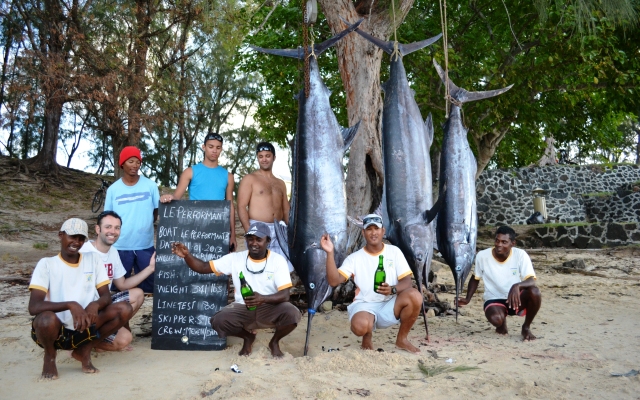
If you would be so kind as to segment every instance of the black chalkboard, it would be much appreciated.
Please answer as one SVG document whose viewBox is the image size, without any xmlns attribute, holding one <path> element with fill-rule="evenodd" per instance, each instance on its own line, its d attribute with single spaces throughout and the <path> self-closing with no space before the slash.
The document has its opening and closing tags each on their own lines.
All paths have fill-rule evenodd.
<svg viewBox="0 0 640 400">
<path fill-rule="evenodd" d="M 195 201 L 181 200 L 159 205 L 159 222 L 156 241 L 156 267 L 154 283 L 152 334 L 151 348 L 158 350 L 220 350 L 226 348 L 226 339 L 219 337 L 216 331 L 211 328 L 210 319 L 216 312 L 227 305 L 227 287 L 228 277 L 196 273 L 187 266 L 184 260 L 171 253 L 171 242 L 179 241 L 185 244 L 194 256 L 205 261 L 218 259 L 229 252 L 230 202 L 225 200 L 217 201 Z"/>
</svg>

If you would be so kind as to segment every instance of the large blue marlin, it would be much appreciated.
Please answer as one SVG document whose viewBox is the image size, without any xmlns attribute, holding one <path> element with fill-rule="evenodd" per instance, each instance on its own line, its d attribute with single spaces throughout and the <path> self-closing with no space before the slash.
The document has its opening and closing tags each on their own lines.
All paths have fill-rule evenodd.
<svg viewBox="0 0 640 400">
<path fill-rule="evenodd" d="M 281 243 L 289 243 L 284 250 L 305 286 L 308 304 L 308 323 L 304 354 L 307 355 L 311 321 L 317 309 L 332 291 L 326 279 L 326 265 L 327 253 L 319 247 L 321 235 L 328 232 L 335 246 L 334 257 L 336 265 L 340 266 L 346 256 L 347 240 L 347 217 L 343 165 L 343 157 L 357 133 L 359 123 L 350 128 L 341 128 L 329 103 L 330 92 L 321 79 L 316 57 L 343 37 L 357 28 L 361 20 L 330 39 L 313 47 L 310 52 L 309 67 L 310 91 L 307 99 L 303 90 L 298 94 L 299 108 L 297 127 L 293 151 L 293 174 L 291 203 L 288 232 L 276 228 L 276 235 Z M 271 50 L 253 47 L 256 51 L 301 59 L 305 56 L 301 49 L 283 50 Z M 280 224 L 276 221 L 276 227 L 281 228 Z"/>
<path fill-rule="evenodd" d="M 447 79 L 444 72 L 434 58 L 433 62 L 443 82 L 448 85 L 450 97 L 453 99 L 448 120 L 443 124 L 444 135 L 442 147 L 441 162 L 439 184 L 440 196 L 444 198 L 444 202 L 437 216 L 437 223 L 436 232 L 438 249 L 451 269 L 455 280 L 456 302 L 460 291 L 469 273 L 476 254 L 477 224 L 476 192 L 475 179 L 477 168 L 476 160 L 468 143 L 467 134 L 468 130 L 464 127 L 460 108 L 463 103 L 497 96 L 509 90 L 513 85 L 497 90 L 478 92 L 470 92 L 457 86 Z M 456 320 L 458 314 L 456 307 Z"/>
<path fill-rule="evenodd" d="M 440 38 L 441 34 L 423 41 L 409 44 L 395 44 L 391 41 L 385 42 L 359 30 L 355 31 L 390 55 L 390 79 L 382 85 L 384 96 L 382 119 L 382 144 L 384 175 L 384 182 L 381 208 L 387 239 L 394 245 L 399 247 L 410 266 L 421 293 L 429 273 L 433 254 L 434 228 L 431 223 L 437 208 L 430 212 L 433 205 L 432 192 L 432 177 L 430 159 L 430 147 L 433 141 L 434 132 L 431 115 L 424 121 L 414 97 L 416 93 L 410 88 L 402 60 L 403 56 L 432 44 Z M 422 308 L 427 340 L 429 338 L 426 314 L 424 304 Z"/>
</svg>

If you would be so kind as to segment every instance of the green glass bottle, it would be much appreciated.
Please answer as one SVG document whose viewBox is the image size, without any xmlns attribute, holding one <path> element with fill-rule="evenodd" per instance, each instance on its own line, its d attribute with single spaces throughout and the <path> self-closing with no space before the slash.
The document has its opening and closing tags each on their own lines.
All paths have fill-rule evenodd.
<svg viewBox="0 0 640 400">
<path fill-rule="evenodd" d="M 374 291 L 377 292 L 379 285 L 380 285 L 386 281 L 386 274 L 384 268 L 383 255 L 379 255 L 379 261 L 377 269 L 374 276 Z"/>
<path fill-rule="evenodd" d="M 240 291 L 243 298 L 244 299 L 245 299 L 250 296 L 251 296 L 255 295 L 250 285 L 246 282 L 243 272 L 239 272 L 239 277 L 241 284 L 241 286 Z M 251 311 L 255 310 L 256 308 L 255 306 L 251 307 L 247 306 L 247 309 Z"/>
</svg>

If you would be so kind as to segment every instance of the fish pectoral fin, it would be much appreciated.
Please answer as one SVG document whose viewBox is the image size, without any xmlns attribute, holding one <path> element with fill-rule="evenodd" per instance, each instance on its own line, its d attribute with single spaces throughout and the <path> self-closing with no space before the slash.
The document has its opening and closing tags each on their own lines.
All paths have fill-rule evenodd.
<svg viewBox="0 0 640 400">
<path fill-rule="evenodd" d="M 342 131 L 343 142 L 344 142 L 343 152 L 346 152 L 350 146 L 354 139 L 358 131 L 359 126 L 361 121 L 360 121 L 353 126 L 348 128 L 343 128 Z"/>
<path fill-rule="evenodd" d="M 432 222 L 435 218 L 440 210 L 446 196 L 446 189 L 445 192 L 441 194 L 436 202 L 431 209 L 427 210 L 424 211 L 422 215 L 424 220 L 428 224 Z"/>
<path fill-rule="evenodd" d="M 288 234 L 286 225 L 280 223 L 279 219 L 274 219 L 274 228 L 279 247 L 280 247 L 288 260 L 290 261 L 289 253 L 288 240 Z"/>
<path fill-rule="evenodd" d="M 444 71 L 434 58 L 433 61 L 435 67 L 441 79 L 449 88 L 450 96 L 454 99 L 461 103 L 463 103 L 480 100 L 493 97 L 501 94 L 511 89 L 513 84 L 505 88 L 487 91 L 471 92 L 468 91 L 455 85 L 449 78 L 447 83 Z"/>
<path fill-rule="evenodd" d="M 432 115 L 430 112 L 429 114 L 425 121 L 425 126 L 427 134 L 427 140 L 429 148 L 432 145 L 434 136 L 434 132 Z"/>
</svg>

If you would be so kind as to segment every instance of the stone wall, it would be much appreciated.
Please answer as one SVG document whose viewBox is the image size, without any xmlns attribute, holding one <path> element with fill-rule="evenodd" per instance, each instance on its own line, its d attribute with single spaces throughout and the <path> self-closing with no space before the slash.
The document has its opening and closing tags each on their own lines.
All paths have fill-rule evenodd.
<svg viewBox="0 0 640 400">
<path fill-rule="evenodd" d="M 640 244 L 640 223 L 628 223 L 624 224 L 614 223 L 587 223 L 571 226 L 541 226 L 533 228 L 533 235 L 528 235 L 524 244 L 529 247 L 562 247 L 566 248 L 571 247 L 595 249 L 605 247 L 611 247 L 635 244 Z"/>
<path fill-rule="evenodd" d="M 477 182 L 477 206 L 480 225 L 526 224 L 526 220 L 533 212 L 533 199 L 531 191 L 539 187 L 546 190 L 547 221 L 564 223 L 577 222 L 640 222 L 640 165 L 614 165 L 562 166 L 558 165 L 507 170 L 484 170 Z"/>
</svg>

